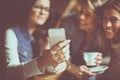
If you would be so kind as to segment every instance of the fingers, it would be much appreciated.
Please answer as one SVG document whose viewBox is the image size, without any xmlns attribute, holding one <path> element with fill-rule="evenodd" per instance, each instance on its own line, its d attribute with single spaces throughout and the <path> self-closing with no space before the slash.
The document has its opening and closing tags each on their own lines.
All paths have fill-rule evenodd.
<svg viewBox="0 0 120 80">
<path fill-rule="evenodd" d="M 77 74 L 77 78 L 80 78 L 81 79 L 85 76 L 90 74 L 89 68 L 86 67 L 88 66 L 83 65 L 79 67 L 79 73 Z"/>
<path fill-rule="evenodd" d="M 59 64 L 55 67 L 55 71 L 53 72 L 58 73 L 59 73 L 63 72 L 66 68 L 66 62 L 63 62 Z"/>
<path fill-rule="evenodd" d="M 79 67 L 81 68 L 80 69 L 83 75 L 96 75 L 96 73 L 92 73 L 88 67 L 84 65 Z"/>
<path fill-rule="evenodd" d="M 56 44 L 51 47 L 52 50 L 55 51 L 59 50 L 64 47 L 71 42 L 69 41 L 71 40 L 64 40 L 66 41 L 62 41 Z"/>
<path fill-rule="evenodd" d="M 61 49 L 61 52 L 65 54 L 63 55 L 65 55 L 67 60 L 69 59 L 70 54 L 68 53 L 70 53 L 69 49 L 69 45 L 67 45 L 67 46 Z"/>
<path fill-rule="evenodd" d="M 47 37 L 44 44 L 43 49 L 50 49 L 49 38 Z"/>
<path fill-rule="evenodd" d="M 97 59 L 102 59 L 102 53 L 100 53 L 97 55 Z"/>
<path fill-rule="evenodd" d="M 98 61 L 96 61 L 96 65 L 98 66 L 103 62 L 100 60 Z"/>
<path fill-rule="evenodd" d="M 66 58 L 64 54 L 60 52 L 62 54 L 56 54 L 53 56 L 53 60 L 54 59 L 56 63 L 60 63 L 66 60 Z"/>
<path fill-rule="evenodd" d="M 59 45 L 61 48 L 65 46 L 70 43 L 71 40 L 65 40 L 65 41 L 59 44 Z"/>
<path fill-rule="evenodd" d="M 102 62 L 102 58 L 103 60 L 102 55 L 102 53 L 99 53 L 96 58 L 96 65 L 99 66 Z"/>
<path fill-rule="evenodd" d="M 70 40 L 66 40 L 61 42 L 60 42 L 55 45 L 50 49 L 50 53 L 52 57 L 52 58 L 56 65 L 57 64 L 63 62 L 68 58 L 66 58 L 69 54 L 69 46 Z"/>
<path fill-rule="evenodd" d="M 86 67 L 88 66 L 82 65 L 84 66 L 80 66 L 81 73 L 82 72 L 87 74 L 91 73 L 89 71 L 89 68 Z"/>
</svg>

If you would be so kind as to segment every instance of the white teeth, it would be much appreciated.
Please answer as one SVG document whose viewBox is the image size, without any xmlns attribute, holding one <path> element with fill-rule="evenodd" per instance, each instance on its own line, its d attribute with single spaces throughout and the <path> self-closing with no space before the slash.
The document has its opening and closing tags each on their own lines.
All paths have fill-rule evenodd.
<svg viewBox="0 0 120 80">
<path fill-rule="evenodd" d="M 113 32 L 113 30 L 106 29 L 108 30 L 105 31 L 109 32 Z"/>
</svg>

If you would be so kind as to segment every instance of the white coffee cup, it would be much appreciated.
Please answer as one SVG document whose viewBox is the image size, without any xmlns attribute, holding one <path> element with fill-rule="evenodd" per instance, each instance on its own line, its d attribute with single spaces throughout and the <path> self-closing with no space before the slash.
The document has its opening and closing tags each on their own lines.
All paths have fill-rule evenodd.
<svg viewBox="0 0 120 80">
<path fill-rule="evenodd" d="M 99 53 L 100 52 L 85 52 L 83 53 L 84 59 L 85 61 L 87 66 L 95 66 L 96 64 L 96 59 L 95 59 Z"/>
</svg>

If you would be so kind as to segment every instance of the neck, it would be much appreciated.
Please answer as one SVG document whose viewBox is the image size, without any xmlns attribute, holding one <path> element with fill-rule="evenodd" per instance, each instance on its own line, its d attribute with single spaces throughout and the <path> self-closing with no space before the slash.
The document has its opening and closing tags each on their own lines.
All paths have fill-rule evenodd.
<svg viewBox="0 0 120 80">
<path fill-rule="evenodd" d="M 27 22 L 27 24 L 28 30 L 30 34 L 34 34 L 33 33 L 36 29 L 37 25 L 31 22 Z"/>
<path fill-rule="evenodd" d="M 92 35 L 95 29 L 92 29 L 85 31 L 85 35 L 88 36 Z"/>
<path fill-rule="evenodd" d="M 95 30 L 96 26 L 94 24 L 92 25 L 88 25 L 92 28 L 86 30 L 85 32 L 87 36 L 88 34 L 88 36 L 91 35 Z"/>
</svg>

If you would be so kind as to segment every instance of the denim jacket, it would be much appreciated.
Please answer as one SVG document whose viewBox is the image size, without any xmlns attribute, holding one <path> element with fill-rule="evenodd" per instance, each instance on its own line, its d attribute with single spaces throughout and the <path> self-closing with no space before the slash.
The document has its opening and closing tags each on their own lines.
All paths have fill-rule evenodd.
<svg viewBox="0 0 120 80">
<path fill-rule="evenodd" d="M 25 29 L 18 27 L 16 27 L 11 29 L 15 30 L 14 31 L 18 40 L 18 50 L 20 62 L 30 61 L 31 60 L 33 56 L 32 51 L 31 41 L 34 39 L 33 36 L 29 34 L 27 29 Z"/>
</svg>

